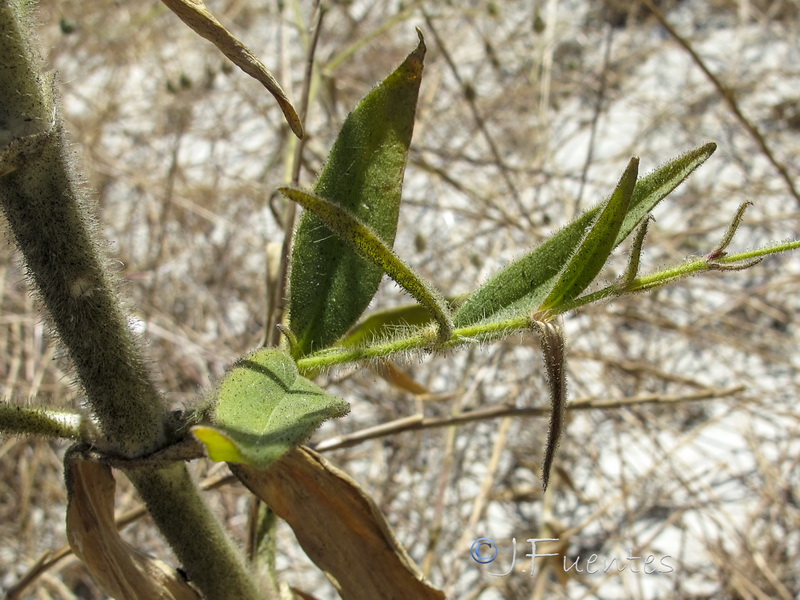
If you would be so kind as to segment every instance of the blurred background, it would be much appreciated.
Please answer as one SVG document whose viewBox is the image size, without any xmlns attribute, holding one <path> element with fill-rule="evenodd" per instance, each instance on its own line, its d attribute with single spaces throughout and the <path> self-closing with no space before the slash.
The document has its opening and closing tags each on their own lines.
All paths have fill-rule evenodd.
<svg viewBox="0 0 800 600">
<path fill-rule="evenodd" d="M 644 274 L 708 253 L 719 241 L 740 202 L 754 202 L 729 250 L 740 251 L 798 237 L 800 229 L 800 4 L 795 0 L 663 0 L 653 9 L 637 2 L 576 0 L 433 2 L 346 0 L 325 2 L 316 51 L 308 57 L 317 5 L 310 0 L 208 0 L 208 8 L 263 60 L 297 106 L 307 61 L 314 65 L 300 183 L 311 186 L 349 109 L 412 50 L 422 29 L 428 49 L 395 249 L 448 294 L 466 293 L 610 192 L 631 156 L 641 157 L 641 174 L 709 140 L 719 143 L 717 153 L 655 211 L 641 261 Z M 798 371 L 800 256 L 785 253 L 744 272 L 705 274 L 660 290 L 590 306 L 566 317 L 569 396 L 574 405 L 547 495 L 541 495 L 540 470 L 548 423 L 546 416 L 487 418 L 464 424 L 395 433 L 324 453 L 370 492 L 427 578 L 455 599 L 579 598 L 792 599 L 800 596 L 800 540 Z M 45 65 L 58 73 L 63 112 L 87 186 L 96 192 L 99 223 L 159 384 L 175 407 L 192 407 L 236 357 L 257 346 L 264 333 L 269 261 L 284 240 L 284 200 L 273 191 L 289 180 L 295 143 L 272 97 L 157 2 L 41 0 L 37 12 Z M 532 334 L 439 357 L 413 356 L 395 363 L 418 386 L 400 390 L 371 369 L 335 369 L 318 380 L 351 403 L 351 415 L 321 428 L 313 444 L 413 415 L 449 420 L 469 411 L 493 407 L 548 408 L 549 402 L 538 339 Z M 63 443 L 0 438 L 0 589 L 16 598 L 103 599 L 76 559 L 65 556 L 21 589 L 17 586 L 36 562 L 64 546 Z M 67 365 L 51 341 L 5 226 L 0 249 L 0 384 L 3 398 L 75 408 L 82 404 Z M 319 599 L 336 597 L 332 587 L 304 555 L 287 527 L 281 526 L 278 568 L 283 579 Z M 243 540 L 248 493 L 231 484 L 208 494 L 217 511 Z M 126 540 L 174 562 L 146 518 L 124 529 Z M 372 310 L 410 302 L 410 298 L 386 280 Z M 489 538 L 498 548 L 497 560 L 481 565 L 469 553 L 477 538 Z M 623 244 L 599 279 L 610 283 L 624 271 L 629 244 Z M 201 481 L 224 475 L 225 466 L 197 460 L 191 467 Z M 136 495 L 120 476 L 118 510 L 137 507 Z M 536 573 L 531 574 L 531 538 L 559 539 L 551 544 L 537 543 Z"/>
</svg>

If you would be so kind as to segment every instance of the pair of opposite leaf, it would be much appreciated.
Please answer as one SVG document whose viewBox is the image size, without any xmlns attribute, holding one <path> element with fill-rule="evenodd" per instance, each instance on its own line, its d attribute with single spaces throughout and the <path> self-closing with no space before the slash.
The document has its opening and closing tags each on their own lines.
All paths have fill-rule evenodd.
<svg viewBox="0 0 800 600">
<path fill-rule="evenodd" d="M 420 33 L 418 46 L 399 67 L 367 95 L 345 121 L 317 183 L 311 191 L 285 187 L 279 191 L 306 209 L 295 234 L 291 265 L 288 310 L 290 318 L 288 332 L 294 359 L 331 347 L 350 332 L 374 296 L 385 272 L 416 299 L 437 330 L 429 337 L 432 344 L 445 344 L 459 328 L 526 315 L 541 335 L 553 407 L 543 471 L 543 484 L 547 483 L 564 422 L 563 339 L 551 316 L 561 307 L 578 297 L 594 280 L 612 252 L 666 195 L 712 154 L 716 147 L 712 142 L 678 158 L 638 181 L 638 159 L 632 158 L 610 198 L 576 219 L 529 253 L 507 266 L 474 292 L 453 312 L 441 293 L 392 251 L 426 47 Z M 215 459 L 267 466 L 291 447 L 303 442 L 323 420 L 345 414 L 348 406 L 298 374 L 294 360 L 280 350 L 262 349 L 237 362 L 222 382 L 217 398 L 215 427 L 201 426 L 193 429 Z"/>
</svg>

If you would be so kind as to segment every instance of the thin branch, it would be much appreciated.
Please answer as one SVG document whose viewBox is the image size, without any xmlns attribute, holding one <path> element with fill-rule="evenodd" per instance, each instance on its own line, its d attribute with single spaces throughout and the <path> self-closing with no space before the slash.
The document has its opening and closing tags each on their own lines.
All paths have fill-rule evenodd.
<svg viewBox="0 0 800 600">
<path fill-rule="evenodd" d="M 501 421 L 497 432 L 494 437 L 495 439 L 489 464 L 478 494 L 473 502 L 472 512 L 456 547 L 467 547 L 474 536 L 475 529 L 485 512 L 490 499 L 490 495 L 496 480 L 501 460 L 508 442 L 508 436 L 512 422 L 512 417 L 504 417 Z"/>
<path fill-rule="evenodd" d="M 353 446 L 368 440 L 404 432 L 457 425 L 506 417 L 550 417 L 551 409 L 547 407 L 519 407 L 507 405 L 496 405 L 462 413 L 456 416 L 424 418 L 422 414 L 406 417 L 374 427 L 344 435 L 330 438 L 312 446 L 315 451 L 324 452 Z M 611 409 L 634 405 L 649 404 L 670 404 L 691 401 L 708 400 L 732 395 L 745 390 L 744 386 L 740 385 L 727 388 L 700 390 L 696 392 L 677 395 L 647 394 L 620 400 L 602 400 L 594 398 L 587 398 L 575 400 L 568 403 L 567 410 L 584 410 Z"/>
<path fill-rule="evenodd" d="M 458 83 L 469 106 L 477 126 L 485 140 L 509 192 L 517 207 L 519 215 L 533 226 L 529 212 L 525 210 L 518 191 L 510 176 L 508 168 L 477 106 L 475 99 L 475 92 L 473 87 L 462 79 L 458 68 L 438 33 L 428 12 L 423 7 L 422 11 L 427 25 L 431 32 L 453 76 Z"/>
<path fill-rule="evenodd" d="M 585 159 L 580 178 L 580 186 L 572 208 L 572 213 L 573 217 L 578 215 L 586 184 L 589 169 L 594 160 L 595 143 L 600 115 L 602 114 L 603 106 L 605 100 L 607 85 L 607 75 L 609 67 L 614 29 L 610 23 L 607 27 L 607 31 L 603 61 L 602 70 L 600 74 L 600 85 L 596 96 L 594 109 L 590 127 L 590 135 L 588 143 L 586 159 Z"/>
<path fill-rule="evenodd" d="M 297 208 L 296 203 L 286 201 L 282 222 L 284 237 L 279 264 L 279 268 L 267 307 L 264 336 L 260 345 L 264 347 L 277 346 L 280 334 L 276 327 L 283 316 L 285 302 L 288 270 Z M 311 36 L 306 59 L 306 64 L 299 108 L 299 117 L 301 124 L 305 128 L 310 98 L 311 83 L 313 77 L 314 59 L 326 8 L 320 4 L 320 0 L 316 0 L 312 14 L 313 24 L 310 29 Z M 302 161 L 302 156 L 308 136 L 295 141 L 291 180 L 292 185 L 298 185 Z"/>
<path fill-rule="evenodd" d="M 729 108 L 755 141 L 763 153 L 773 165 L 786 184 L 789 191 L 800 206 L 800 193 L 795 186 L 791 176 L 784 164 L 778 161 L 761 132 L 744 114 L 738 104 L 732 91 L 722 83 L 716 75 L 710 71 L 703 60 L 697 53 L 687 39 L 683 37 L 669 24 L 664 15 L 655 5 L 652 0 L 640 0 L 653 14 L 662 26 L 673 38 L 691 57 L 696 64 L 711 82 L 725 101 Z"/>
</svg>

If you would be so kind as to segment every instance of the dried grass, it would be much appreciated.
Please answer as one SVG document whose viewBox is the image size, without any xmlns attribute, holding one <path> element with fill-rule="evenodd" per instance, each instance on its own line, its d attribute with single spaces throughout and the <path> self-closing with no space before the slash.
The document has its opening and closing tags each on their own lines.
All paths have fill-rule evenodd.
<svg viewBox="0 0 800 600">
<path fill-rule="evenodd" d="M 367 487 L 429 579 L 453 598 L 791 598 L 800 596 L 798 480 L 798 258 L 793 254 L 769 259 L 751 271 L 693 279 L 668 289 L 587 309 L 567 318 L 570 396 L 595 403 L 648 396 L 650 403 L 572 411 L 552 487 L 542 499 L 538 478 L 547 422 L 535 415 L 412 429 L 331 451 L 327 457 Z M 645 271 L 712 249 L 740 200 L 756 202 L 733 245 L 745 248 L 798 235 L 798 203 L 755 139 L 706 76 L 645 9 L 613 14 L 589 2 L 476 2 L 466 7 L 426 3 L 429 51 L 396 249 L 448 292 L 467 292 L 503 264 L 610 191 L 628 156 L 641 155 L 644 169 L 713 138 L 721 149 L 657 214 L 645 245 Z M 83 158 L 134 314 L 143 324 L 153 367 L 175 405 L 192 404 L 232 359 L 255 346 L 264 332 L 266 242 L 282 242 L 281 202 L 271 191 L 285 182 L 291 141 L 271 98 L 156 4 L 69 1 L 40 3 L 47 63 L 59 71 L 67 120 Z M 792 180 L 797 180 L 797 114 L 798 15 L 796 2 L 660 2 L 664 16 L 726 88 Z M 402 367 L 435 395 L 415 398 L 388 385 L 370 370 L 327 374 L 333 389 L 354 405 L 350 418 L 325 426 L 318 439 L 351 433 L 403 417 L 446 419 L 489 406 L 546 408 L 547 396 L 536 339 L 523 338 Z M 301 183 L 311 183 L 344 116 L 359 98 L 414 46 L 413 24 L 427 29 L 423 13 L 388 0 L 334 4 L 324 18 Z M 62 547 L 65 497 L 61 476 L 64 445 L 3 438 L 0 450 L 0 586 L 9 589 L 43 553 Z M 61 407 L 80 405 L 64 363 L 56 358 L 8 242 L 0 251 L 0 372 L 5 398 L 33 397 Z M 300 86 L 308 2 L 295 14 L 273 2 L 215 2 L 210 7 L 259 53 L 294 99 Z M 538 571 L 491 578 L 486 570 L 505 571 L 512 536 L 520 547 L 517 569 L 528 568 L 526 538 L 559 537 L 567 557 L 670 556 L 674 572 L 663 575 L 563 573 L 561 562 L 537 563 Z M 40 575 L 19 598 L 101 598 L 79 564 L 67 557 Z M 327 598 L 332 592 L 282 528 L 280 573 L 297 587 Z M 209 493 L 217 509 L 244 540 L 246 494 L 238 486 Z M 504 550 L 496 564 L 480 566 L 467 553 L 476 537 L 493 537 Z M 125 531 L 127 540 L 170 560 L 146 519 Z M 131 487 L 119 481 L 118 510 L 137 505 Z M 385 306 L 405 300 L 387 283 L 377 302 Z M 332 68 L 325 65 L 362 39 L 368 44 Z M 200 460 L 194 467 L 200 479 L 219 471 Z M 609 280 L 625 268 L 621 257 L 604 276 Z M 373 38 L 379 27 L 397 14 L 407 15 Z M 68 35 L 59 30 L 59 20 L 77 27 Z"/>
</svg>

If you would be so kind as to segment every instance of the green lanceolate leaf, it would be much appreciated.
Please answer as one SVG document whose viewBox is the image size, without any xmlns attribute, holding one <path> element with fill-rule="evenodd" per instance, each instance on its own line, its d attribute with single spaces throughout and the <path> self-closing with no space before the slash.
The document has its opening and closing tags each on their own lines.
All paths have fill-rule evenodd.
<svg viewBox="0 0 800 600">
<path fill-rule="evenodd" d="M 319 196 L 293 188 L 278 188 L 281 193 L 301 205 L 315 216 L 340 239 L 344 241 L 355 254 L 375 265 L 395 281 L 423 305 L 438 324 L 437 338 L 440 343 L 448 340 L 452 333 L 453 325 L 451 313 L 442 294 L 415 272 L 412 268 L 402 261 L 381 238 L 366 225 L 344 208 Z"/>
<path fill-rule="evenodd" d="M 617 186 L 590 230 L 586 235 L 575 253 L 564 267 L 559 277 L 540 307 L 543 312 L 577 297 L 594 279 L 602 268 L 616 244 L 616 239 L 629 207 L 637 177 L 639 160 L 632 157 Z"/>
<path fill-rule="evenodd" d="M 347 118 L 334 144 L 327 162 L 314 188 L 314 193 L 347 210 L 365 224 L 389 247 L 393 246 L 399 212 L 403 179 L 414 123 L 418 94 L 426 48 L 420 34 L 420 44 L 397 69 L 367 95 Z M 365 260 L 327 227 L 316 215 L 305 213 L 296 231 L 291 262 L 289 305 L 290 327 L 299 344 L 292 350 L 297 357 L 329 346 L 349 330 L 363 312 L 376 292 L 383 273 L 381 268 Z"/>
<path fill-rule="evenodd" d="M 237 361 L 223 378 L 218 391 L 213 426 L 199 425 L 192 428 L 192 433 L 205 445 L 211 460 L 241 463 L 263 468 L 278 460 L 289 450 L 306 440 L 324 420 L 345 415 L 350 409 L 346 402 L 331 395 L 309 380 L 299 375 L 295 362 L 281 351 L 274 349 L 260 349 Z"/>
<path fill-rule="evenodd" d="M 552 288 L 556 279 L 584 236 L 585 232 L 602 208 L 603 203 L 588 211 L 552 236 L 528 254 L 508 265 L 475 291 L 455 314 L 455 327 L 464 327 L 485 320 L 494 320 L 531 313 L 538 308 Z M 716 144 L 709 143 L 673 160 L 637 182 L 633 194 L 628 211 L 614 243 L 614 247 L 620 244 L 652 209 L 716 151 Z"/>
</svg>

